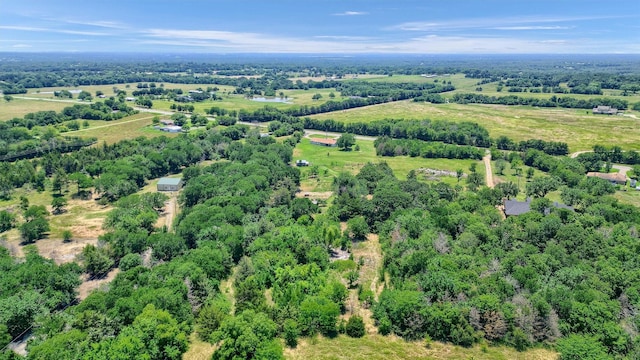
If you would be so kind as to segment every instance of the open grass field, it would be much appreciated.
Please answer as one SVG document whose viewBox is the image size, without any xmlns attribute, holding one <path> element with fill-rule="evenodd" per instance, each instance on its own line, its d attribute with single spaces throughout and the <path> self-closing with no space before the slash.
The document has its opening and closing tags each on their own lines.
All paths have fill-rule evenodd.
<svg viewBox="0 0 640 360">
<path fill-rule="evenodd" d="M 68 106 L 73 105 L 69 103 L 33 100 L 27 99 L 21 99 L 14 96 L 13 100 L 9 102 L 0 99 L 0 121 L 4 121 L 16 118 L 20 118 L 29 113 L 51 110 L 57 112 Z"/>
<path fill-rule="evenodd" d="M 330 148 L 312 144 L 305 137 L 294 150 L 294 160 L 304 159 L 310 162 L 311 167 L 301 167 L 302 177 L 302 187 L 304 191 L 311 191 L 318 192 L 331 190 L 331 185 L 334 177 L 344 171 L 355 174 L 368 162 L 377 163 L 386 161 L 399 179 L 405 179 L 409 171 L 425 168 L 453 171 L 461 169 L 467 172 L 471 162 L 478 162 L 477 170 L 484 176 L 484 167 L 481 161 L 467 160 L 427 159 L 418 157 L 412 158 L 407 156 L 395 157 L 386 157 L 376 156 L 373 141 L 357 140 L 356 144 L 360 146 L 360 151 L 341 151 L 337 148 Z M 310 178 L 309 173 L 312 166 L 317 166 L 320 174 L 315 178 Z M 457 182 L 456 177 L 442 177 L 441 180 L 452 185 Z"/>
<path fill-rule="evenodd" d="M 366 122 L 389 118 L 402 119 L 420 119 L 443 120 L 458 122 L 469 121 L 478 123 L 487 129 L 492 137 L 504 135 L 518 141 L 535 138 L 550 141 L 560 141 L 569 143 L 570 152 L 592 149 L 594 144 L 616 144 L 627 150 L 640 150 L 640 116 L 633 114 L 629 116 L 606 116 L 592 115 L 590 111 L 571 109 L 552 109 L 517 106 L 467 104 L 440 104 L 418 103 L 410 101 L 400 101 L 310 116 L 317 119 L 331 119 L 347 122 Z"/>
<path fill-rule="evenodd" d="M 82 130 L 66 132 L 65 135 L 71 136 L 88 137 L 94 137 L 98 138 L 98 146 L 104 142 L 111 144 L 124 139 L 132 139 L 141 136 L 152 137 L 161 136 L 174 137 L 179 134 L 164 132 L 154 129 L 150 126 L 155 115 L 148 113 L 139 113 L 119 120 L 111 121 L 89 121 L 90 127 Z"/>
<path fill-rule="evenodd" d="M 467 348 L 436 342 L 432 342 L 429 347 L 425 346 L 425 342 L 407 342 L 395 336 L 367 335 L 362 338 L 356 339 L 341 335 L 331 340 L 323 337 L 301 339 L 296 349 L 285 348 L 285 358 L 293 360 L 313 359 L 334 360 L 348 359 L 357 360 L 387 360 L 412 359 L 449 360 L 458 359 L 525 360 L 548 360 L 557 359 L 558 355 L 550 350 L 542 349 L 534 349 L 523 352 L 518 352 L 511 348 L 505 347 L 493 347 L 477 345 L 471 348 Z"/>
</svg>

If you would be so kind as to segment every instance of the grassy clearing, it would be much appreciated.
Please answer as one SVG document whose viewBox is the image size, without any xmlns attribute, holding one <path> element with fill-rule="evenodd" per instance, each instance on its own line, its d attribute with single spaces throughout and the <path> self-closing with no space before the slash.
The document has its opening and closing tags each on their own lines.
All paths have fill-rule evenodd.
<svg viewBox="0 0 640 360">
<path fill-rule="evenodd" d="M 9 102 L 2 100 L 0 102 L 0 121 L 9 120 L 15 118 L 21 118 L 25 115 L 33 112 L 50 110 L 58 112 L 64 108 L 73 105 L 69 103 L 35 100 L 15 98 Z"/>
<path fill-rule="evenodd" d="M 444 120 L 457 122 L 466 121 L 476 122 L 485 127 L 492 137 L 504 135 L 519 141 L 534 138 L 550 141 L 561 141 L 569 143 L 570 151 L 591 150 L 594 144 L 610 144 L 614 142 L 626 150 L 640 150 L 640 144 L 637 140 L 640 136 L 640 119 L 627 116 L 599 116 L 590 114 L 590 111 L 573 109 L 553 109 L 518 106 L 467 104 L 438 104 L 418 103 L 410 101 L 401 101 L 352 109 L 344 111 L 321 114 L 312 116 L 317 119 L 331 119 L 347 122 L 366 122 L 389 118 L 402 119 L 421 119 Z"/>
<path fill-rule="evenodd" d="M 65 133 L 64 135 L 86 137 L 94 137 L 98 138 L 98 145 L 104 142 L 111 144 L 126 139 L 133 139 L 140 136 L 151 137 L 163 136 L 174 137 L 179 134 L 162 132 L 151 127 L 152 120 L 155 115 L 147 113 L 139 113 L 122 119 L 108 122 L 104 121 L 89 121 L 90 128 Z"/>
<path fill-rule="evenodd" d="M 192 333 L 189 340 L 189 347 L 188 352 L 184 353 L 182 358 L 185 360 L 209 360 L 215 351 L 216 347 L 210 344 L 199 339 L 195 333 Z"/>
<path fill-rule="evenodd" d="M 318 337 L 310 339 L 301 339 L 296 349 L 285 348 L 285 357 L 292 360 L 303 359 L 315 359 L 338 360 L 342 359 L 365 360 L 422 359 L 457 359 L 536 360 L 557 359 L 558 355 L 550 350 L 542 349 L 534 349 L 524 352 L 518 352 L 511 348 L 505 347 L 494 347 L 477 345 L 471 348 L 467 348 L 436 342 L 432 342 L 428 349 L 423 342 L 407 342 L 397 337 L 391 336 L 370 335 L 357 339 L 341 335 L 334 339 L 329 339 L 322 337 Z"/>
<path fill-rule="evenodd" d="M 310 144 L 309 139 L 304 138 L 294 151 L 294 160 L 304 159 L 310 162 L 312 166 L 318 166 L 319 174 L 316 178 L 309 178 L 310 167 L 301 168 L 302 176 L 302 186 L 305 191 L 330 191 L 333 177 L 344 171 L 355 174 L 368 162 L 377 163 L 386 161 L 399 179 L 405 179 L 409 171 L 423 168 L 427 168 L 454 171 L 461 168 L 466 172 L 472 162 L 478 162 L 477 170 L 484 175 L 484 168 L 481 161 L 469 160 L 427 159 L 419 157 L 413 158 L 405 156 L 397 157 L 386 157 L 376 156 L 373 141 L 357 140 L 356 143 L 360 146 L 360 150 L 347 152 L 334 148 L 324 147 Z M 455 177 L 442 177 L 442 181 L 452 184 L 456 183 Z"/>
</svg>

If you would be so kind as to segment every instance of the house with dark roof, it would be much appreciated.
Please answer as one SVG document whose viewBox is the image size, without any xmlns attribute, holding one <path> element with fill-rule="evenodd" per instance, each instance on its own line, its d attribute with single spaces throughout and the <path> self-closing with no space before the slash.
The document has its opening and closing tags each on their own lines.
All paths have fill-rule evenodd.
<svg viewBox="0 0 640 360">
<path fill-rule="evenodd" d="M 621 173 L 610 173 L 592 172 L 588 172 L 587 175 L 589 177 L 595 177 L 603 179 L 608 181 L 615 185 L 616 184 L 621 185 L 625 185 L 627 181 L 626 175 L 625 175 Z"/>
<path fill-rule="evenodd" d="M 337 144 L 337 139 L 329 138 L 310 138 L 310 142 L 311 144 L 324 146 L 331 147 L 335 147 Z"/>
<path fill-rule="evenodd" d="M 505 216 L 517 216 L 531 211 L 531 198 L 527 198 L 525 202 L 518 201 L 514 199 L 506 199 L 504 202 L 504 210 Z M 557 202 L 552 202 L 551 206 L 558 209 L 566 209 L 572 211 L 576 211 L 573 207 Z M 551 213 L 551 208 L 545 208 L 544 212 L 546 216 Z"/>
<path fill-rule="evenodd" d="M 618 111 L 618 109 L 610 107 L 611 106 L 604 106 L 600 105 L 594 108 L 593 107 L 592 113 L 595 114 L 601 114 L 612 115 L 616 115 Z"/>
</svg>

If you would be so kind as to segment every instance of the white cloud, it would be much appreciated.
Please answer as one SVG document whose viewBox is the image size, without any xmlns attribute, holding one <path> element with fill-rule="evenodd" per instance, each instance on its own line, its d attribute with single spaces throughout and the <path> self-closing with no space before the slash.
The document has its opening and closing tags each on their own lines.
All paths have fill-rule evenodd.
<svg viewBox="0 0 640 360">
<path fill-rule="evenodd" d="M 115 29 L 125 29 L 128 27 L 121 23 L 113 21 L 91 21 L 71 20 L 57 20 L 62 21 L 69 24 L 83 25 L 97 27 Z"/>
<path fill-rule="evenodd" d="M 565 26 L 505 26 L 503 27 L 495 27 L 490 29 L 497 30 L 504 30 L 517 31 L 540 30 L 562 30 L 571 29 L 575 27 Z"/>
<path fill-rule="evenodd" d="M 316 35 L 318 36 L 314 36 L 314 38 L 321 39 L 341 40 L 350 41 L 363 41 L 375 39 L 371 37 L 359 36 L 337 35 Z"/>
<path fill-rule="evenodd" d="M 580 21 L 617 18 L 610 16 L 572 17 L 551 17 L 534 16 L 530 17 L 500 18 L 478 18 L 462 19 L 446 21 L 437 21 L 407 22 L 388 27 L 387 30 L 422 31 L 440 31 L 453 30 L 476 29 L 480 28 L 504 30 L 551 30 L 555 28 L 569 28 L 565 26 L 545 26 L 541 25 L 531 26 L 523 25 L 529 24 L 562 23 Z"/>
<path fill-rule="evenodd" d="M 630 52 L 637 52 L 625 45 L 606 42 L 599 43 L 589 39 L 575 39 L 570 41 L 561 39 L 524 39 L 516 37 L 492 37 L 479 35 L 471 36 L 445 36 L 429 35 L 397 40 L 361 37 L 323 35 L 307 38 L 281 37 L 267 34 L 206 30 L 150 29 L 143 32 L 142 39 L 131 40 L 139 44 L 179 47 L 193 51 L 263 52 L 268 53 L 341 53 L 346 54 L 369 53 L 409 53 L 442 54 L 455 53 L 460 54 L 471 53 L 481 54 L 536 53 L 582 53 L 609 52 L 626 48 Z"/>
<path fill-rule="evenodd" d="M 100 32 L 81 31 L 61 29 L 47 28 L 36 27 L 20 26 L 0 26 L 0 29 L 21 31 L 38 32 L 44 32 L 59 33 L 75 35 L 98 36 L 107 36 L 112 34 Z"/>
<path fill-rule="evenodd" d="M 30 48 L 33 46 L 26 44 L 16 44 L 11 46 L 14 48 Z"/>
<path fill-rule="evenodd" d="M 344 11 L 346 12 L 339 13 L 335 13 L 332 15 L 337 16 L 350 16 L 367 15 L 368 13 L 369 12 L 355 11 Z"/>
</svg>

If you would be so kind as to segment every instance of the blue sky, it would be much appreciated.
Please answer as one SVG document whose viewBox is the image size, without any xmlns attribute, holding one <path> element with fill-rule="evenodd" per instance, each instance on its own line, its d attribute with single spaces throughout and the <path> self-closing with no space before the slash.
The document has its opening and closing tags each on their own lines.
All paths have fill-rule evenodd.
<svg viewBox="0 0 640 360">
<path fill-rule="evenodd" d="M 640 0 L 528 0 L 450 0 L 446 1 L 326 0 L 233 0 L 109 0 L 105 1 L 49 0 L 3 0 L 0 9 L 0 51 L 162 52 L 171 53 L 339 53 L 347 54 L 370 53 L 466 54 L 541 53 L 640 53 Z"/>
</svg>

